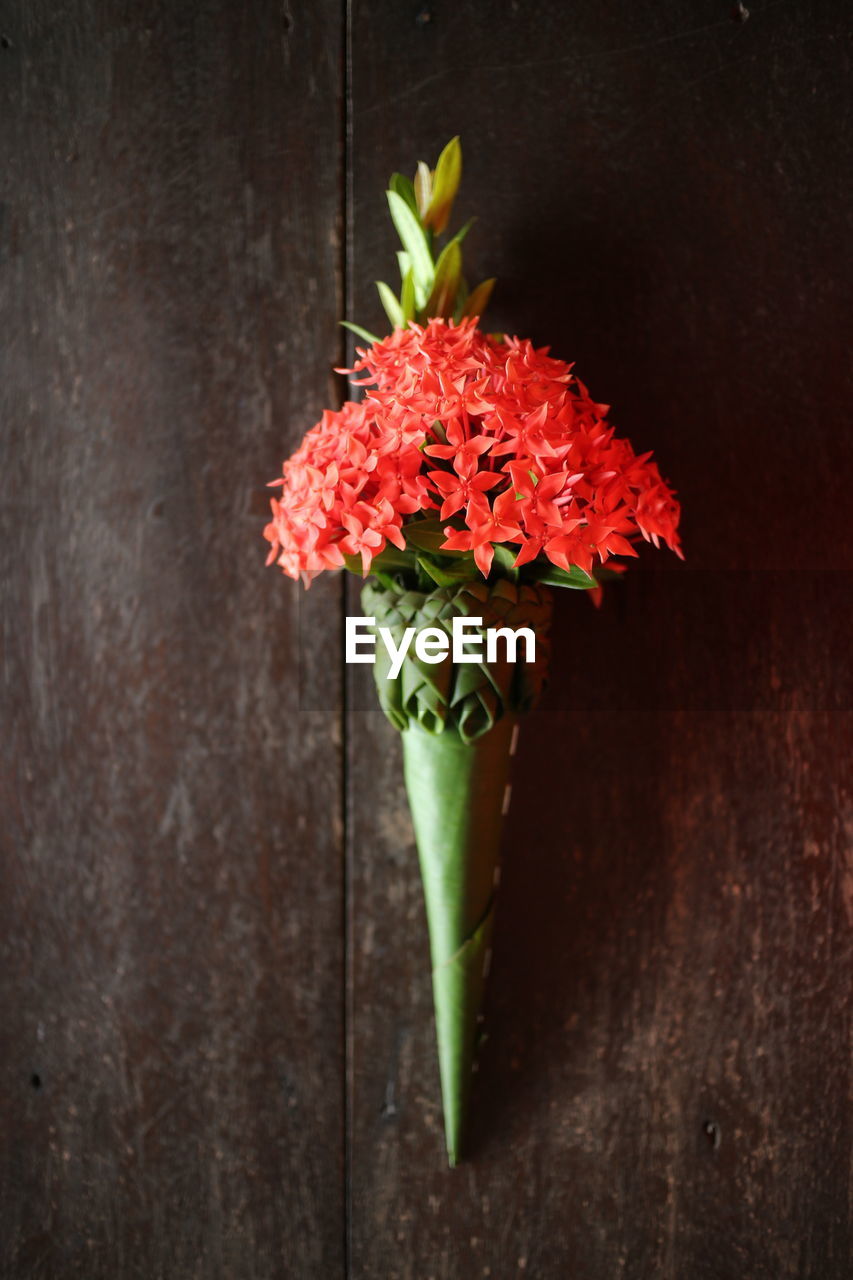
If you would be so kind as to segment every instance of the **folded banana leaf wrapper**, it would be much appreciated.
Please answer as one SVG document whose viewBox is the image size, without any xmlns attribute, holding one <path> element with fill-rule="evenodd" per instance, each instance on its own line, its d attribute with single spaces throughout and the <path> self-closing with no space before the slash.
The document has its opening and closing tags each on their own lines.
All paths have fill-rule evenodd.
<svg viewBox="0 0 853 1280">
<path fill-rule="evenodd" d="M 390 631 L 398 648 L 406 628 L 439 627 L 451 636 L 454 617 L 482 618 L 482 626 L 469 632 L 485 656 L 485 632 L 492 628 L 530 628 L 536 636 L 536 662 L 526 662 L 524 639 L 519 639 L 516 662 L 509 662 L 504 641 L 497 643 L 498 660 L 454 663 L 451 652 L 438 663 L 421 662 L 412 645 L 397 677 L 392 680 L 386 646 L 377 643 L 374 675 L 382 710 L 402 735 L 405 778 L 418 850 L 429 928 L 436 1027 L 448 1160 L 453 1167 L 462 1155 L 484 985 L 490 957 L 503 816 L 513 738 L 518 716 L 536 704 L 547 673 L 552 596 L 548 587 L 516 584 L 502 578 L 493 584 L 472 582 L 421 592 L 367 582 L 362 591 L 363 613 Z"/>
</svg>

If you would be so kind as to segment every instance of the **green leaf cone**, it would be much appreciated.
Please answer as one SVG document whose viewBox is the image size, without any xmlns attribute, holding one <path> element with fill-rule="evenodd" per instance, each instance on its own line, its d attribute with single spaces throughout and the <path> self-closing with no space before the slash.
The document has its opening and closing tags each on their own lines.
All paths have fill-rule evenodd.
<svg viewBox="0 0 853 1280">
<path fill-rule="evenodd" d="M 452 634 L 453 617 L 481 617 L 485 628 L 529 626 L 536 636 L 536 662 L 453 663 L 451 655 L 435 665 L 419 661 L 412 646 L 397 678 L 388 679 L 389 661 L 383 644 L 378 644 L 374 674 L 383 711 L 402 733 L 405 778 L 419 855 L 429 929 L 436 1026 L 448 1160 L 454 1166 L 462 1155 L 481 1004 L 491 944 L 505 792 L 508 778 L 512 737 L 518 714 L 534 704 L 545 678 L 552 597 L 548 588 L 520 585 L 501 579 L 494 583 L 467 582 L 422 593 L 367 583 L 362 592 L 363 613 L 390 630 L 398 646 L 406 627 L 438 626 Z"/>
<path fill-rule="evenodd" d="M 493 927 L 496 873 L 499 863 L 503 800 L 508 774 L 514 718 L 506 715 L 492 730 L 468 745 L 453 729 L 433 736 L 414 724 L 403 733 L 404 771 L 418 849 L 429 926 L 434 1004 L 448 1161 L 455 1166 L 462 1153 L 479 1020 Z"/>
</svg>

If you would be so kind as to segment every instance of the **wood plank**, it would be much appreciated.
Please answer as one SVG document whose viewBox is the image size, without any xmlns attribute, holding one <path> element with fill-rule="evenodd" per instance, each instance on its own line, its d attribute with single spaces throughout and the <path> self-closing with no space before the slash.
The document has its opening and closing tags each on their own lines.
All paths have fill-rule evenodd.
<svg viewBox="0 0 853 1280">
<path fill-rule="evenodd" d="M 339 582 L 320 583 L 308 596 L 263 568 L 266 483 L 336 389 L 330 369 L 339 359 L 342 91 L 340 7 L 325 0 L 296 14 L 275 2 L 139 5 L 35 2 L 4 7 L 0 69 L 3 127 L 3 486 L 1 552 L 4 590 L 3 887 L 0 896 L 0 1273 L 21 1278 L 339 1275 L 344 1253 L 340 687 Z"/>
<path fill-rule="evenodd" d="M 352 21 L 353 173 L 351 316 L 370 329 L 383 323 L 372 281 L 391 275 L 395 243 L 380 194 L 389 172 L 435 156 L 450 135 L 462 134 L 466 173 L 458 217 L 481 216 L 465 247 L 474 277 L 500 276 L 489 325 L 528 335 L 569 360 L 640 450 L 653 447 L 684 498 L 686 565 L 649 556 L 596 614 L 581 598 L 558 600 L 553 687 L 521 734 L 470 1160 L 453 1173 L 445 1168 L 423 909 L 395 734 L 372 708 L 362 671 L 351 677 L 350 788 L 351 1269 L 358 1278 L 564 1277 L 833 1278 L 849 1275 L 851 861 L 849 828 L 851 555 L 850 529 L 836 516 L 852 475 L 850 435 L 838 433 L 847 395 L 840 270 L 849 233 L 838 134 L 845 84 L 840 13 L 751 3 L 749 17 L 712 3 L 581 5 L 401 5 L 354 0 Z"/>
</svg>

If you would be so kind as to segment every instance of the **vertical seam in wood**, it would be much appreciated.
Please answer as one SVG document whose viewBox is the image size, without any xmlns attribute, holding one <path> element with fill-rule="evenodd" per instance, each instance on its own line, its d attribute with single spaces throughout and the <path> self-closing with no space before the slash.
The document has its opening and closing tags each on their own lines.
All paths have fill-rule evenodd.
<svg viewBox="0 0 853 1280">
<path fill-rule="evenodd" d="M 351 894 L 350 805 L 349 755 L 351 735 L 351 713 L 347 671 L 342 641 L 341 646 L 342 676 L 341 680 L 342 754 L 342 840 L 343 862 L 342 911 L 343 947 L 342 998 L 343 1078 L 343 1240 L 344 1276 L 348 1279 L 351 1271 L 352 1206 L 351 1149 L 351 1075 L 352 1071 L 351 960 L 350 898 Z M 341 285 L 341 313 L 344 318 L 350 319 L 352 257 L 351 250 L 352 228 L 352 23 L 351 0 L 342 0 L 341 16 L 343 29 L 342 86 L 342 227 L 340 259 Z M 346 577 L 344 573 L 341 594 L 341 634 L 343 642 L 348 594 Z M 351 345 L 347 340 L 347 331 L 341 328 L 340 347 L 343 365 Z"/>
</svg>

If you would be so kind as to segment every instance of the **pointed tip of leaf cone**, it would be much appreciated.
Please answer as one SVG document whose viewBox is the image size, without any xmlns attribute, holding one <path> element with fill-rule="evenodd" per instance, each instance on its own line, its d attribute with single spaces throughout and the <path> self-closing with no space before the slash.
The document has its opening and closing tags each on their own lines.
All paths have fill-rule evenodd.
<svg viewBox="0 0 853 1280">
<path fill-rule="evenodd" d="M 445 1137 L 449 1163 L 454 1167 L 464 1149 L 471 1088 L 479 1029 L 479 1020 L 492 937 L 494 914 L 494 898 L 492 894 L 485 915 L 471 936 L 446 963 L 433 971 L 433 986 L 436 1026 L 445 1126 Z"/>
</svg>

